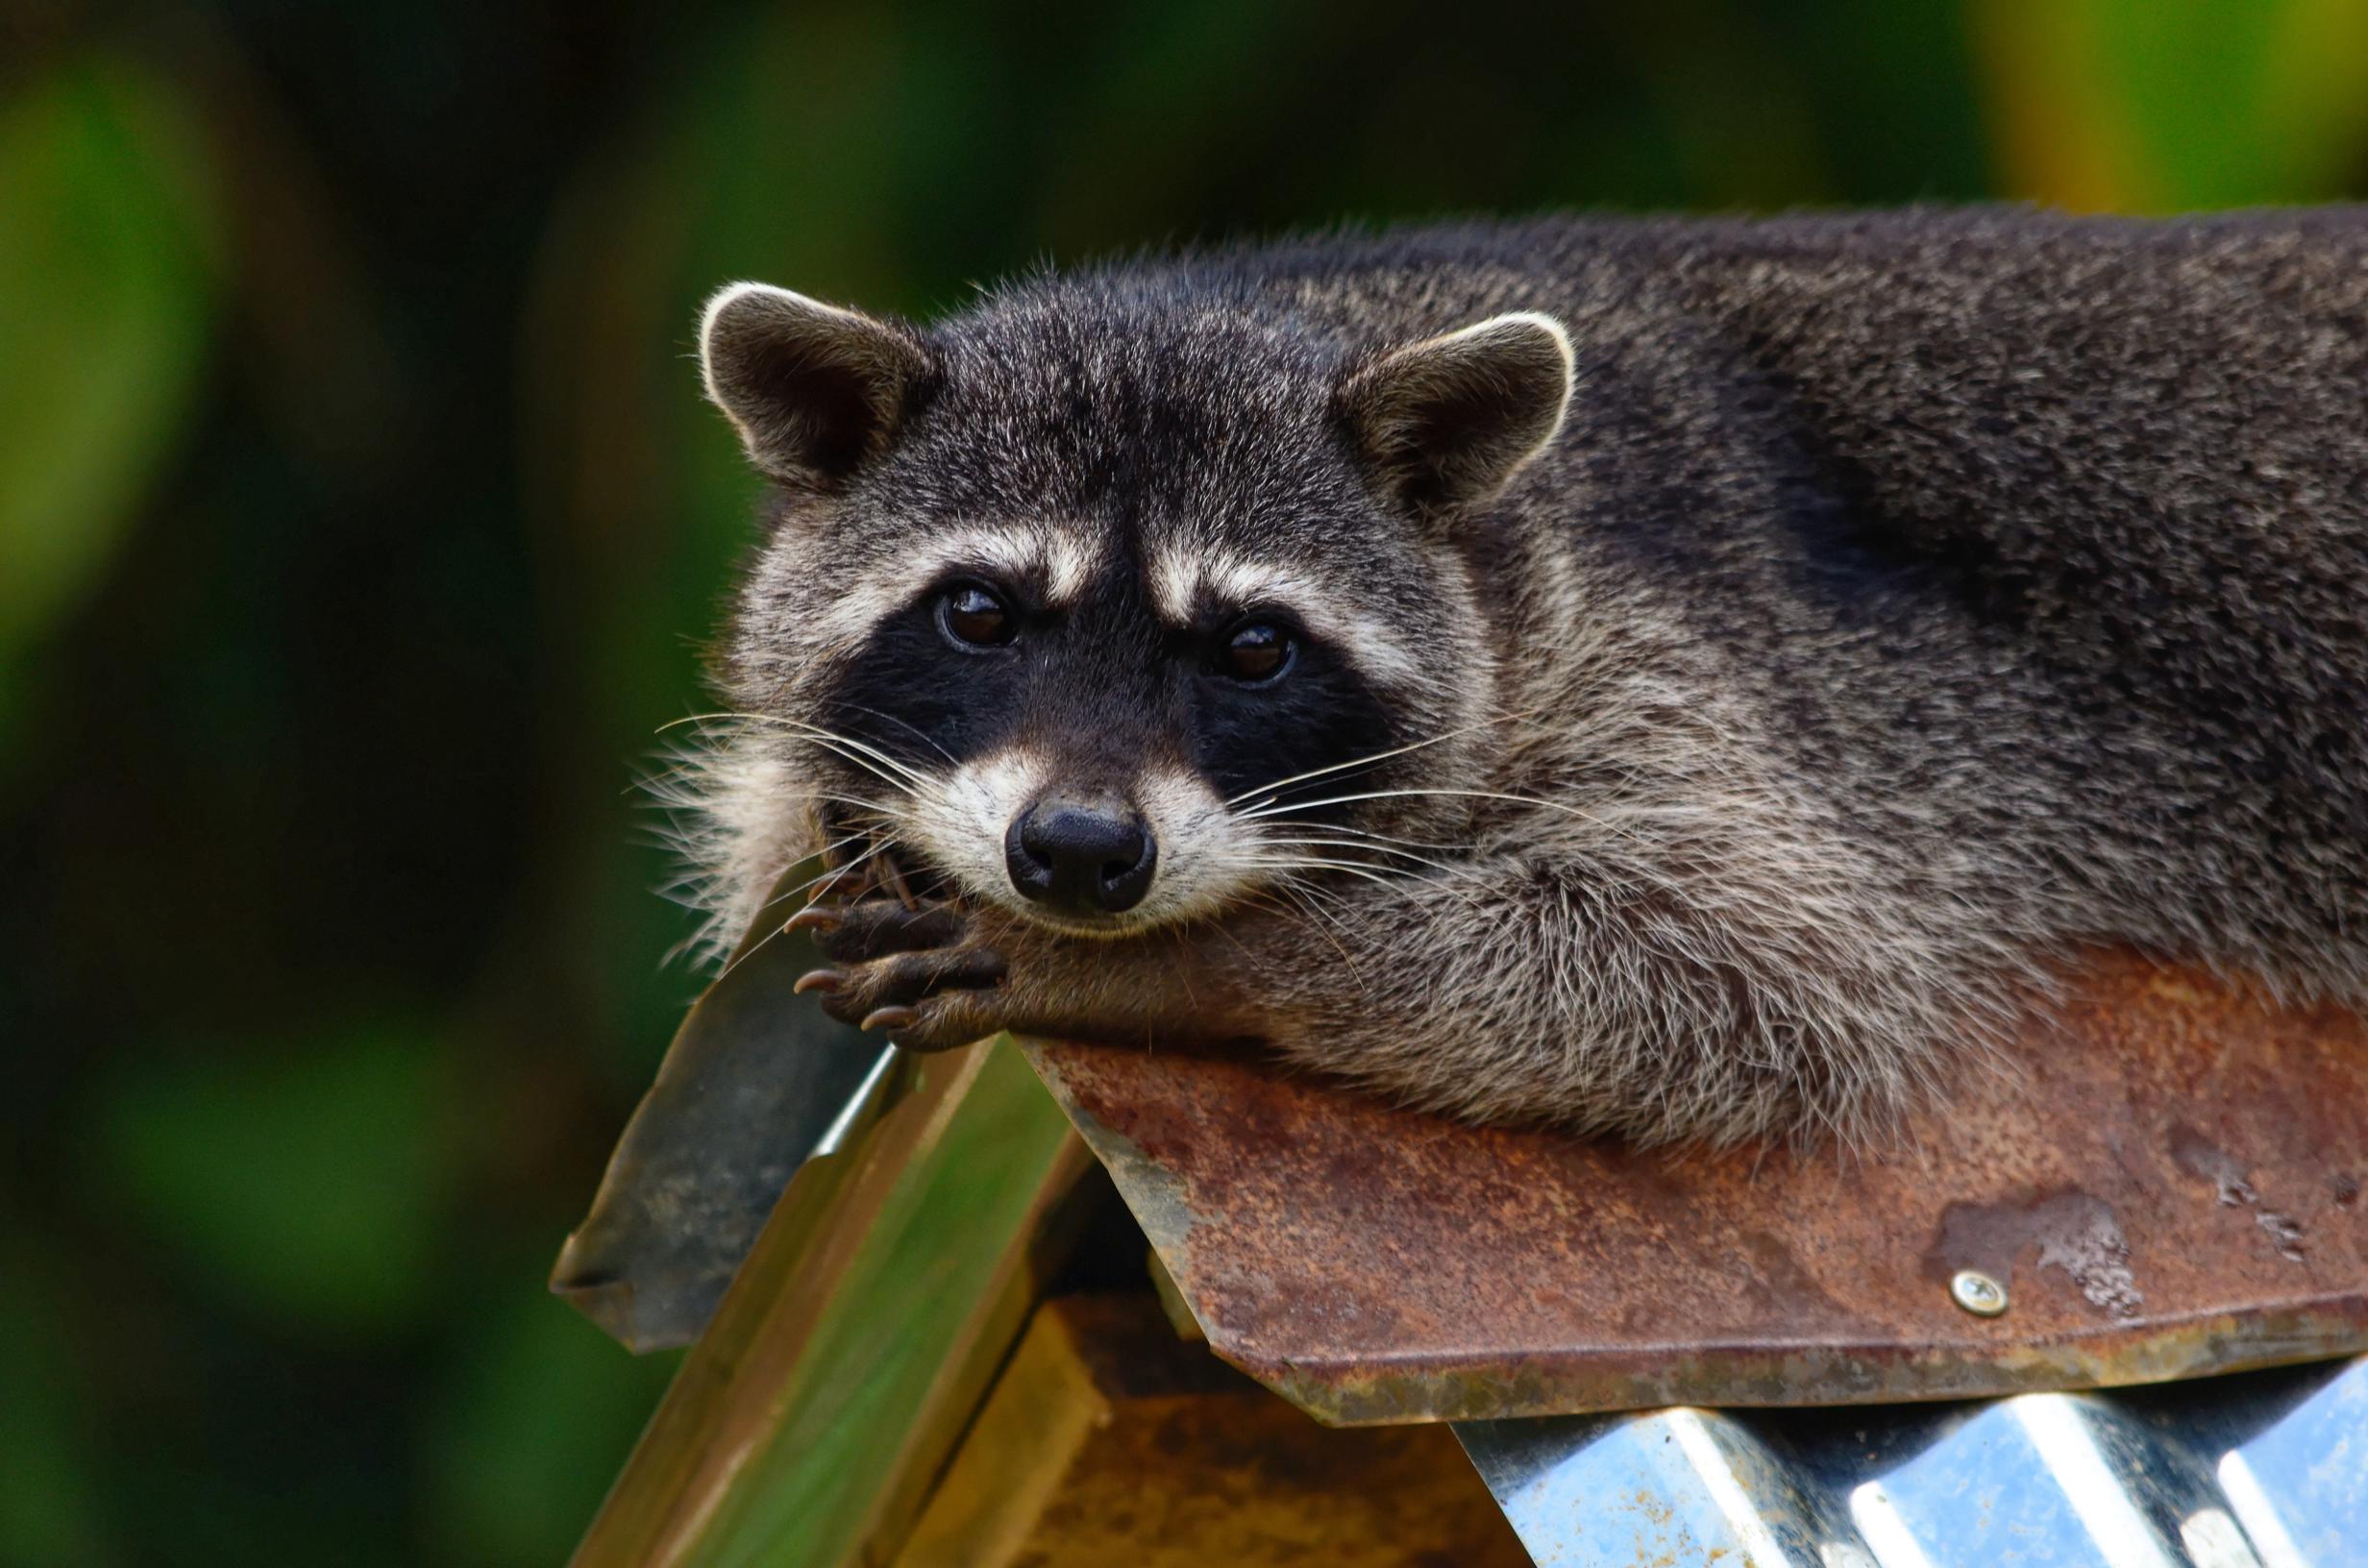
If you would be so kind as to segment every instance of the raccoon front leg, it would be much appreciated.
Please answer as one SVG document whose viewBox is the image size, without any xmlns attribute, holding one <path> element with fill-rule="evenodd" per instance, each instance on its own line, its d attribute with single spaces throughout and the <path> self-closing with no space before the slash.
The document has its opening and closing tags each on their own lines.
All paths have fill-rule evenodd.
<svg viewBox="0 0 2368 1568">
<path fill-rule="evenodd" d="M 821 992 L 824 1010 L 843 1022 L 917 1038 L 925 1007 L 934 1016 L 949 1010 L 930 1006 L 943 995 L 994 988 L 1003 979 L 1008 966 L 1000 952 L 979 941 L 969 917 L 950 903 L 910 905 L 892 899 L 876 897 L 849 904 L 817 904 L 792 918 L 788 929 L 814 929 L 818 945 L 834 967 L 807 972 L 796 984 L 796 992 Z"/>
<path fill-rule="evenodd" d="M 1070 938 L 1007 915 L 948 903 L 925 903 L 917 908 L 876 896 L 846 904 L 816 906 L 793 918 L 792 927 L 815 930 L 817 944 L 831 966 L 802 976 L 797 989 L 819 992 L 825 1012 L 846 1023 L 883 1031 L 900 1046 L 919 1050 L 948 1050 L 1005 1030 L 1096 1040 L 1181 1043 L 1256 1036 L 1243 963 L 1226 971 L 1208 963 L 1199 946 L 1207 934 L 1162 930 L 1118 940 Z"/>
<path fill-rule="evenodd" d="M 916 1050 L 952 1049 L 1004 1030 L 1107 1041 L 1177 1045 L 1249 1040 L 1320 1067 L 1438 1104 L 1443 1084 L 1472 1088 L 1467 1053 L 1489 1054 L 1473 1032 L 1492 1030 L 1534 1041 L 1565 1023 L 1553 998 L 1569 988 L 1557 955 L 1534 943 L 1554 900 L 1527 868 L 1489 866 L 1454 879 L 1327 890 L 1322 906 L 1264 900 L 1215 920 L 1103 941 L 1062 934 L 1003 911 L 933 900 L 912 905 L 879 894 L 816 904 L 791 919 L 790 930 L 811 930 L 828 966 L 801 977 L 797 990 L 817 992 L 827 1014 Z M 1486 904 L 1463 884 L 1492 884 L 1498 896 Z M 1533 1082 L 1522 1099 L 1533 1112 L 1548 1089 Z M 1484 1076 L 1505 1089 L 1501 1069 Z"/>
<path fill-rule="evenodd" d="M 1847 1136 L 1883 1123 L 1929 1090 L 1948 1051 L 1979 1046 L 2001 1002 L 1995 976 L 1935 932 L 1885 921 L 1869 890 L 1858 890 L 1861 914 L 1887 933 L 1880 943 L 1833 926 L 1811 896 L 1782 909 L 1779 890 L 1762 889 L 1747 911 L 1714 890 L 1636 886 L 1589 870 L 1505 859 L 1470 864 L 1448 875 L 1324 889 L 1321 905 L 1245 907 L 1217 921 L 1115 940 L 1071 938 L 1002 913 L 876 899 L 803 915 L 834 967 L 806 977 L 831 1014 L 916 1049 L 947 1049 L 1005 1030 L 1142 1045 L 1257 1041 L 1291 1061 L 1372 1088 L 1407 1103 L 1477 1119 L 1542 1120 L 1644 1140 L 1728 1139 L 1816 1126 Z"/>
<path fill-rule="evenodd" d="M 1262 1036 L 1283 1056 L 1419 1106 L 1479 1120 L 1541 1121 L 1648 1142 L 1739 1139 L 1786 1132 L 1858 1138 L 1884 1127 L 1946 1081 L 1951 1063 L 1992 1045 L 2013 1001 L 2010 975 L 1995 962 L 1995 937 L 1971 920 L 1934 926 L 1870 878 L 1852 883 L 1844 899 L 1798 862 L 1791 876 L 1738 881 L 1731 866 L 1691 881 L 1637 876 L 1609 866 L 1545 863 L 1508 857 L 1471 863 L 1443 876 L 1357 887 L 1286 933 L 1271 916 L 1254 943 Z"/>
</svg>

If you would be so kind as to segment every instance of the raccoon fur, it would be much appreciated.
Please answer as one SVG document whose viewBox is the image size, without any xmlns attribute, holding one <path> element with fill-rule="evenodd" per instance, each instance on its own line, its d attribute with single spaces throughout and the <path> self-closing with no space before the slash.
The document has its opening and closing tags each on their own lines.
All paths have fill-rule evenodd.
<svg viewBox="0 0 2368 1568">
<path fill-rule="evenodd" d="M 1657 1140 L 1877 1131 L 1960 1070 L 2086 945 L 2116 943 L 2345 1005 L 2368 996 L 2368 208 L 2141 222 L 1992 209 L 1721 220 L 1557 219 L 1303 239 L 1026 277 L 925 328 L 742 283 L 714 297 L 701 329 L 705 382 L 774 494 L 719 665 L 728 715 L 709 731 L 686 794 L 713 943 L 786 916 L 816 929 L 831 965 L 805 979 L 833 1013 L 916 1048 L 949 1048 L 1005 1028 L 1155 1045 L 1243 1040 L 1422 1107 Z M 833 869 L 802 891 L 785 873 L 820 852 Z"/>
</svg>

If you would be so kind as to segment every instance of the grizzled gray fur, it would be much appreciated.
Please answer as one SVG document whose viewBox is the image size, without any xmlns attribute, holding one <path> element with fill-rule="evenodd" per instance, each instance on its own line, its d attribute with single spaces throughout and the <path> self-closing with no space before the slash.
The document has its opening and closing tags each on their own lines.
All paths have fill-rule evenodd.
<svg viewBox="0 0 2368 1568">
<path fill-rule="evenodd" d="M 719 674 L 731 711 L 693 759 L 691 844 L 716 943 L 797 912 L 833 961 L 807 980 L 833 1011 L 917 1048 L 951 1047 L 1003 1027 L 1158 1045 L 1242 1040 L 1426 1107 L 1658 1139 L 1878 1129 L 1980 1054 L 2085 945 L 2117 943 L 2254 978 L 2293 998 L 2368 997 L 2368 210 L 2329 209 L 2146 223 L 1994 209 L 1709 221 L 1546 220 L 1305 240 L 1021 279 L 940 324 L 909 327 L 752 284 L 717 296 L 702 330 L 707 386 L 777 492 Z M 821 851 L 836 870 L 803 891 L 786 873 Z"/>
</svg>

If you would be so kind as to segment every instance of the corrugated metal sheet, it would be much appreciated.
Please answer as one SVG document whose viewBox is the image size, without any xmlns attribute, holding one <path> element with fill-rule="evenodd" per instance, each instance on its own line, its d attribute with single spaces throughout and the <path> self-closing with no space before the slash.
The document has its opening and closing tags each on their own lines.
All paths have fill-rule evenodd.
<svg viewBox="0 0 2368 1568">
<path fill-rule="evenodd" d="M 2035 1394 L 1984 1403 L 1760 1411 L 1674 1409 L 1640 1414 L 1462 1423 L 1459 1435 L 1540 1568 L 2347 1568 L 2368 1563 L 2368 1360 L 2100 1394 Z"/>
</svg>

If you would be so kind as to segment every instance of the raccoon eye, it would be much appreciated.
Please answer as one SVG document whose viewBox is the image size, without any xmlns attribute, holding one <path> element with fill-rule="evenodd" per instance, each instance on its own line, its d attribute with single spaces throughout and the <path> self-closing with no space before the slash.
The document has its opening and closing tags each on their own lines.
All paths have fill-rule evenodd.
<svg viewBox="0 0 2368 1568">
<path fill-rule="evenodd" d="M 975 648 L 991 648 L 1008 645 L 1017 634 L 1012 615 L 1000 598 L 980 584 L 959 584 L 946 591 L 939 600 L 938 616 L 940 626 L 949 639 L 958 644 Z"/>
<path fill-rule="evenodd" d="M 1234 680 L 1253 684 L 1265 683 L 1278 677 L 1291 662 L 1295 647 L 1289 633 L 1271 622 L 1252 620 L 1238 624 L 1225 637 L 1218 661 L 1219 672 Z"/>
</svg>

